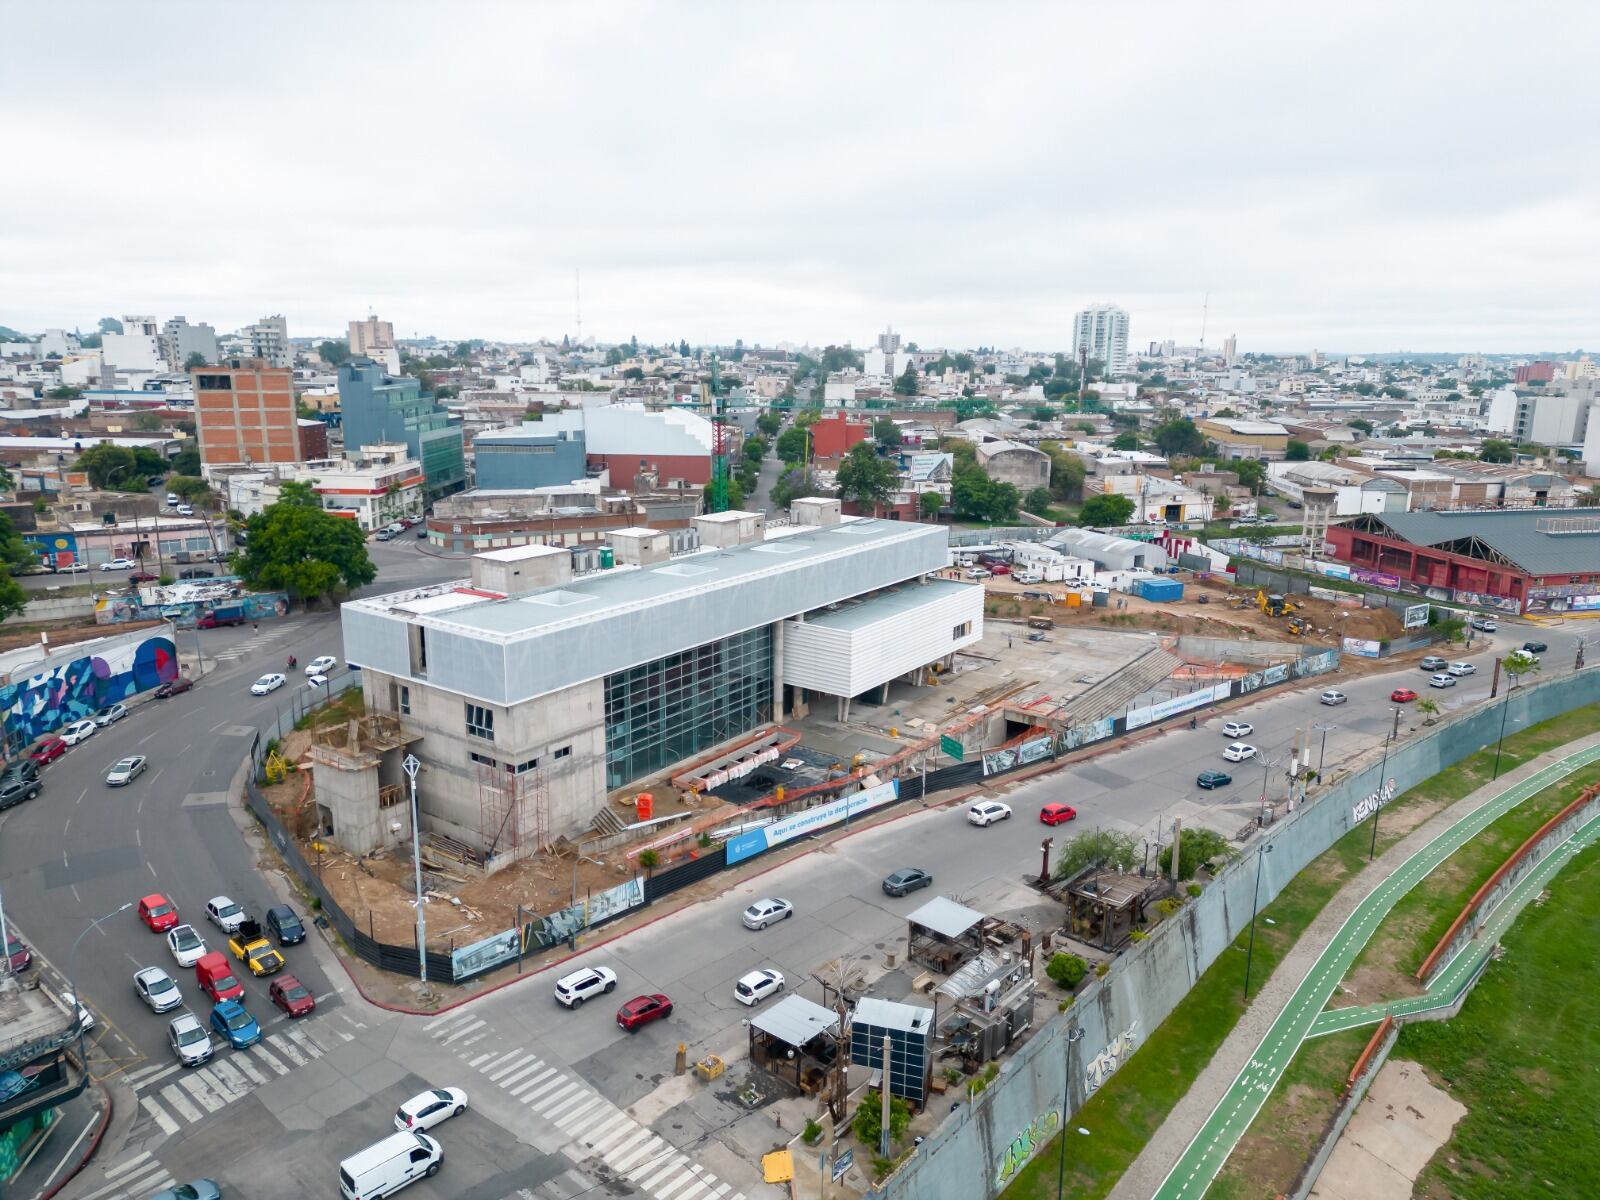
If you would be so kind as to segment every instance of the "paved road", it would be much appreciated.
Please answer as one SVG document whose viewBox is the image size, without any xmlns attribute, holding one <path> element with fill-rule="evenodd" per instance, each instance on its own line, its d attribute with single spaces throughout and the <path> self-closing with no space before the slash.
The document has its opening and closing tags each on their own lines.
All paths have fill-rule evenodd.
<svg viewBox="0 0 1600 1200">
<path fill-rule="evenodd" d="M 1589 763 L 1600 760 L 1600 747 L 1591 748 L 1559 760 L 1506 789 L 1496 798 L 1454 824 L 1409 858 L 1355 908 L 1348 920 L 1310 970 L 1248 1064 L 1155 1193 L 1157 1200 L 1182 1200 L 1203 1195 L 1255 1117 L 1306 1037 L 1311 1035 L 1327 1003 L 1359 953 L 1398 900 L 1460 848 L 1506 812 Z"/>
</svg>

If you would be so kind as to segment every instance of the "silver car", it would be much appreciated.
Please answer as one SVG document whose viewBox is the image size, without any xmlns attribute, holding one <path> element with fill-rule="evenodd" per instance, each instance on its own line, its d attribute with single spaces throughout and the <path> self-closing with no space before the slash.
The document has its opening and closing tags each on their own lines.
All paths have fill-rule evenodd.
<svg viewBox="0 0 1600 1200">
<path fill-rule="evenodd" d="M 186 1011 L 171 1020 L 168 1029 L 169 1044 L 181 1065 L 194 1066 L 205 1063 L 213 1055 L 208 1031 L 193 1014 Z"/>
<path fill-rule="evenodd" d="M 134 985 L 138 996 L 156 1013 L 168 1011 L 183 1004 L 182 995 L 177 985 L 165 971 L 155 966 L 135 972 Z"/>
<path fill-rule="evenodd" d="M 146 770 L 147 758 L 141 755 L 135 755 L 120 760 L 113 765 L 106 777 L 106 784 L 113 787 L 124 786 Z"/>
<path fill-rule="evenodd" d="M 792 903 L 784 899 L 775 897 L 759 899 L 746 908 L 742 915 L 742 921 L 746 928 L 760 930 L 775 922 L 791 917 L 794 911 Z"/>
</svg>

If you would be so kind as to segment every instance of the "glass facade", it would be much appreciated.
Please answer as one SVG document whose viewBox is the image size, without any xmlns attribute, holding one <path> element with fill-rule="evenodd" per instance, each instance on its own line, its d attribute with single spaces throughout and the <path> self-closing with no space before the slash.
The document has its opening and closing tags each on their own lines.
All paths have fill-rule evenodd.
<svg viewBox="0 0 1600 1200">
<path fill-rule="evenodd" d="M 773 689 L 773 654 L 771 626 L 765 626 L 608 676 L 605 682 L 605 715 L 608 789 L 615 789 L 759 726 L 771 718 Z"/>
</svg>

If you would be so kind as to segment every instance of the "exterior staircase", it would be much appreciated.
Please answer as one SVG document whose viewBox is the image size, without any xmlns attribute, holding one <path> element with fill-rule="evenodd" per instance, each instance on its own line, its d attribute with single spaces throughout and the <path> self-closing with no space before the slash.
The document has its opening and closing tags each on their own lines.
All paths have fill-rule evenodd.
<svg viewBox="0 0 1600 1200">
<path fill-rule="evenodd" d="M 1121 715 L 1135 699 L 1175 673 L 1185 663 L 1181 657 L 1159 647 L 1154 647 L 1109 678 L 1096 684 L 1064 705 L 1078 725 L 1094 722 L 1109 716 Z"/>
</svg>

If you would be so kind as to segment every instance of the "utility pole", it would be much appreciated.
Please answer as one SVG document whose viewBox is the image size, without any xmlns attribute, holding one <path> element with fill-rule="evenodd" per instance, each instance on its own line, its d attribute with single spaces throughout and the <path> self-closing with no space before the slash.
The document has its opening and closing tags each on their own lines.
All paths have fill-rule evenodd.
<svg viewBox="0 0 1600 1200">
<path fill-rule="evenodd" d="M 1179 863 L 1181 844 L 1181 817 L 1175 817 L 1173 823 L 1173 834 L 1172 855 L 1170 865 L 1170 878 L 1175 885 L 1179 878 Z"/>
<path fill-rule="evenodd" d="M 1319 781 L 1322 780 L 1327 738 L 1329 732 L 1338 728 L 1336 724 L 1319 724 L 1314 727 L 1322 733 L 1317 772 Z"/>
<path fill-rule="evenodd" d="M 1247 962 L 1243 988 L 1243 998 L 1248 1002 L 1249 994 L 1249 986 L 1253 956 L 1253 944 L 1259 900 L 1259 894 L 1264 856 L 1273 851 L 1274 845 L 1268 841 L 1258 849 L 1258 871 L 1253 896 L 1252 916 L 1247 947 Z"/>
<path fill-rule="evenodd" d="M 881 1116 L 881 1124 L 879 1154 L 884 1158 L 888 1158 L 890 1153 L 891 1091 L 890 1085 L 892 1044 L 892 1035 L 885 1034 L 883 1041 L 882 1051 Z"/>
<path fill-rule="evenodd" d="M 425 986 L 427 982 L 425 915 L 420 863 L 420 831 L 416 783 L 421 764 L 414 754 L 408 753 L 401 766 L 409 779 L 416 903 L 416 935 L 419 960 L 419 980 Z"/>
<path fill-rule="evenodd" d="M 1085 1031 L 1079 1026 L 1068 1033 L 1065 1078 L 1063 1089 L 1063 1102 L 1061 1108 L 1061 1123 L 1058 1135 L 1060 1141 L 1058 1163 L 1058 1200 L 1064 1200 L 1064 1172 L 1065 1168 L 1068 1108 L 1070 1104 L 1070 1088 L 1073 1072 L 1074 1047 L 1085 1035 Z"/>
<path fill-rule="evenodd" d="M 1394 726 L 1393 733 L 1386 737 L 1378 782 L 1377 801 L 1374 807 L 1371 840 L 1369 848 L 1369 862 L 1374 861 L 1379 817 L 1383 801 L 1382 794 L 1386 785 L 1385 777 L 1387 760 L 1394 737 L 1397 736 L 1400 711 L 1397 707 L 1394 711 Z"/>
</svg>

